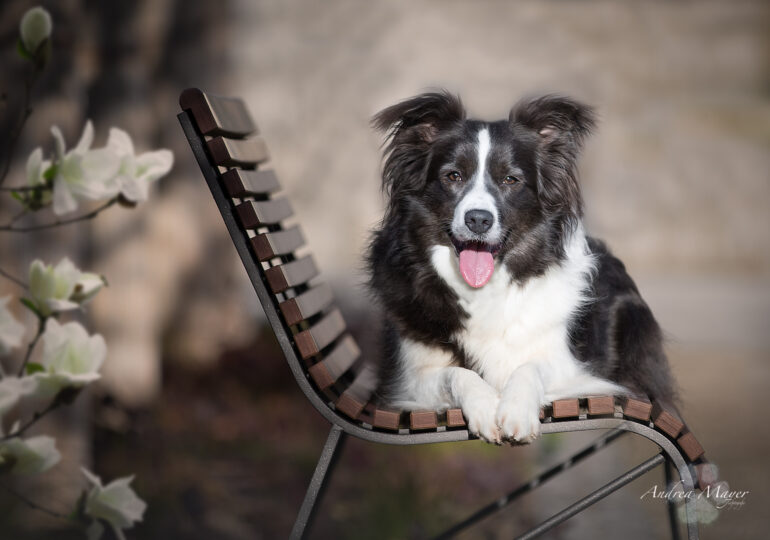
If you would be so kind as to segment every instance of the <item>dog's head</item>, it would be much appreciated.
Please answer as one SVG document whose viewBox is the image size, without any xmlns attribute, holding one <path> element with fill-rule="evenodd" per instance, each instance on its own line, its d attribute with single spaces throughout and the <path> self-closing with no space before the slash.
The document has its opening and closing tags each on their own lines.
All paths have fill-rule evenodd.
<svg viewBox="0 0 770 540">
<path fill-rule="evenodd" d="M 549 96 L 523 101 L 514 106 L 507 120 L 488 122 L 467 119 L 460 99 L 444 91 L 419 95 L 383 110 L 374 117 L 373 126 L 388 133 L 382 185 L 389 194 L 388 217 L 405 211 L 420 217 L 411 223 L 422 229 L 419 234 L 434 243 L 455 246 L 461 273 L 471 287 L 481 287 L 491 278 L 496 260 L 506 263 L 514 276 L 543 271 L 546 264 L 560 257 L 567 237 L 574 231 L 582 214 L 582 202 L 576 174 L 576 160 L 584 138 L 595 124 L 591 108 L 565 97 Z"/>
</svg>

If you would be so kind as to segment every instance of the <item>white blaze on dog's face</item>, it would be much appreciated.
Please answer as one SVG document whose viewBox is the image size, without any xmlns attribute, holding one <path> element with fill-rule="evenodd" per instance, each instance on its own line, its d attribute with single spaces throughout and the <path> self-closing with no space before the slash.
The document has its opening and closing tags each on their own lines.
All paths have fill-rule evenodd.
<svg viewBox="0 0 770 540">
<path fill-rule="evenodd" d="M 582 138 L 594 123 L 589 109 L 567 98 L 547 97 L 523 103 L 512 110 L 508 119 L 491 122 L 467 120 L 460 101 L 448 94 L 425 94 L 383 110 L 374 120 L 377 127 L 391 130 L 383 176 L 384 184 L 390 193 L 388 214 L 400 216 L 401 234 L 415 238 L 426 251 L 436 245 L 452 246 L 456 254 L 459 273 L 469 287 L 478 288 L 488 283 L 498 265 L 505 264 L 514 279 L 539 273 L 562 256 L 568 235 L 578 222 L 581 214 L 581 201 L 575 173 L 575 162 Z"/>
</svg>

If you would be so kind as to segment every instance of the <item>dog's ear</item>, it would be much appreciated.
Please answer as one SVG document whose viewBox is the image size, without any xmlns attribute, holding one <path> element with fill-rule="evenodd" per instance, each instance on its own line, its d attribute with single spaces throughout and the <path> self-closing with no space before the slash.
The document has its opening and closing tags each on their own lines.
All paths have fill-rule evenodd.
<svg viewBox="0 0 770 540">
<path fill-rule="evenodd" d="M 380 131 L 387 132 L 385 144 L 385 162 L 383 168 L 383 188 L 393 197 L 399 192 L 414 191 L 424 186 L 426 169 L 431 146 L 439 131 L 464 119 L 465 112 L 459 97 L 443 90 L 422 94 L 408 99 L 382 110 L 373 117 L 371 126 Z"/>
<path fill-rule="evenodd" d="M 544 208 L 549 212 L 565 216 L 567 224 L 574 226 L 582 213 L 582 199 L 577 178 L 577 159 L 585 138 L 595 126 L 595 115 L 592 108 L 569 98 L 554 95 L 519 102 L 511 111 L 509 119 L 513 127 L 520 126 L 534 131 L 538 147 L 538 195 Z"/>
</svg>

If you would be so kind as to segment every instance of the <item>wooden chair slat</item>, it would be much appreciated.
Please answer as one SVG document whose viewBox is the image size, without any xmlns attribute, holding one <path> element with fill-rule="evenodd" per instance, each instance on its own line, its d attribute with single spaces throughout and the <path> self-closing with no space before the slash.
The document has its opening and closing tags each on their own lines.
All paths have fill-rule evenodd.
<svg viewBox="0 0 770 540">
<path fill-rule="evenodd" d="M 273 170 L 256 170 L 230 169 L 221 175 L 223 185 L 227 193 L 231 197 L 235 197 L 240 198 L 248 196 L 270 194 L 278 191 L 281 187 Z"/>
<path fill-rule="evenodd" d="M 284 230 L 258 234 L 250 239 L 253 248 L 257 256 L 260 261 L 266 261 L 278 256 L 290 254 L 306 243 L 299 227 L 295 225 L 288 229 Z"/>
<path fill-rule="evenodd" d="M 434 429 L 438 427 L 438 417 L 436 411 L 412 411 L 410 414 L 410 425 L 411 429 L 416 430 Z"/>
<path fill-rule="evenodd" d="M 296 324 L 320 312 L 330 305 L 333 299 L 331 288 L 325 283 L 312 288 L 305 292 L 295 297 L 289 299 L 279 304 L 282 313 L 287 324 L 292 325 Z"/>
<path fill-rule="evenodd" d="M 294 338 L 302 358 L 309 358 L 316 355 L 324 348 L 331 343 L 345 331 L 345 323 L 339 310 L 335 309 L 324 317 L 312 327 L 295 335 Z"/>
<path fill-rule="evenodd" d="M 575 398 L 576 399 L 567 399 L 557 400 L 552 403 L 553 412 L 552 414 L 553 418 L 564 418 L 575 417 L 579 415 L 579 400 Z"/>
<path fill-rule="evenodd" d="M 256 125 L 242 99 L 224 97 L 206 93 L 196 88 L 190 88 L 183 91 L 180 97 L 180 105 L 183 110 L 189 110 L 200 132 L 204 135 L 225 135 L 237 137 L 243 137 L 258 131 Z"/>
<path fill-rule="evenodd" d="M 677 442 L 680 448 L 686 455 L 690 461 L 694 461 L 700 457 L 705 453 L 703 448 L 691 432 L 688 431 L 677 439 Z"/>
<path fill-rule="evenodd" d="M 651 418 L 655 426 L 672 438 L 676 438 L 684 428 L 684 423 L 676 416 L 674 412 L 666 410 L 659 402 L 655 402 L 652 407 L 651 414 Z"/>
<path fill-rule="evenodd" d="M 336 408 L 348 416 L 353 419 L 357 419 L 363 410 L 373 392 L 376 382 L 373 369 L 370 365 L 366 365 L 358 374 L 350 385 L 341 395 L 339 399 L 335 404 Z"/>
<path fill-rule="evenodd" d="M 269 285 L 274 293 L 281 292 L 289 288 L 304 284 L 313 278 L 318 275 L 318 270 L 311 255 L 307 255 L 297 260 L 267 269 L 265 273 Z"/>
<path fill-rule="evenodd" d="M 247 229 L 250 229 L 265 225 L 277 224 L 293 215 L 293 211 L 288 199 L 284 198 L 262 201 L 246 201 L 236 206 L 236 212 L 243 227 Z"/>
<path fill-rule="evenodd" d="M 207 141 L 207 146 L 213 160 L 216 165 L 227 167 L 251 167 L 268 160 L 269 155 L 265 141 L 260 137 L 254 137 L 250 139 L 241 140 L 235 139 L 230 139 L 220 136 Z"/>
<path fill-rule="evenodd" d="M 353 339 L 350 335 L 346 335 L 340 341 L 325 357 L 324 359 L 311 366 L 308 371 L 318 387 L 322 389 L 330 386 L 353 365 L 360 356 L 361 352 Z"/>
<path fill-rule="evenodd" d="M 461 409 L 447 409 L 446 414 L 447 427 L 453 428 L 458 427 L 463 427 L 466 425 L 463 414 Z"/>
<path fill-rule="evenodd" d="M 400 427 L 400 419 L 401 415 L 400 412 L 386 409 L 376 408 L 373 414 L 373 425 L 376 427 L 393 431 L 397 431 Z"/>
<path fill-rule="evenodd" d="M 643 399 L 630 397 L 623 397 L 621 400 L 621 404 L 624 416 L 647 422 L 649 421 L 652 408 L 652 404 L 650 402 Z"/>
<path fill-rule="evenodd" d="M 611 415 L 615 413 L 614 404 L 614 396 L 592 396 L 587 398 L 587 404 L 588 414 L 592 416 L 601 415 Z"/>
</svg>

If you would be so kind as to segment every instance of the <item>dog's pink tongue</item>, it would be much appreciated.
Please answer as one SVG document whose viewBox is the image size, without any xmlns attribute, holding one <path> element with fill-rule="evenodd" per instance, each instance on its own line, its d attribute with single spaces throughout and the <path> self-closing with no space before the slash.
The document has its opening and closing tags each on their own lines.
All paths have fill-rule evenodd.
<svg viewBox="0 0 770 540">
<path fill-rule="evenodd" d="M 459 258 L 460 270 L 462 275 L 465 280 L 471 287 L 478 288 L 486 284 L 490 279 L 494 270 L 494 263 L 492 254 L 487 251 L 478 251 L 470 249 L 466 249 L 460 252 Z"/>
</svg>

